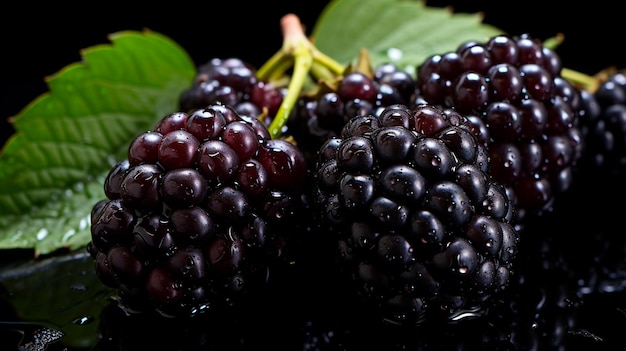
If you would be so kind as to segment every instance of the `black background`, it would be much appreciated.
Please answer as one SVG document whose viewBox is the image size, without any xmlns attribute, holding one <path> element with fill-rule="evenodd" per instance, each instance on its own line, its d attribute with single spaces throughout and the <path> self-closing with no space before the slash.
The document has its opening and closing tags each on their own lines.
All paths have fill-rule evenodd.
<svg viewBox="0 0 626 351">
<path fill-rule="evenodd" d="M 232 0 L 197 2 L 174 1 L 162 4 L 148 3 L 144 5 L 109 1 L 91 5 L 64 6 L 55 1 L 38 4 L 22 1 L 0 11 L 0 30 L 2 61 L 0 65 L 0 140 L 4 141 L 14 131 L 6 119 L 16 114 L 31 101 L 47 89 L 44 79 L 69 64 L 80 60 L 80 49 L 108 42 L 107 35 L 120 30 L 140 30 L 146 28 L 165 34 L 181 45 L 198 65 L 213 57 L 238 56 L 258 66 L 279 49 L 282 42 L 279 24 L 280 17 L 289 12 L 296 13 L 310 33 L 318 16 L 329 1 L 263 1 L 249 2 Z M 542 39 L 561 33 L 565 35 L 565 40 L 558 50 L 566 67 L 591 74 L 609 66 L 626 66 L 626 54 L 623 49 L 623 28 L 620 13 L 612 1 L 598 0 L 576 7 L 571 1 L 529 0 L 523 2 L 442 0 L 429 0 L 427 4 L 433 6 L 452 6 L 458 12 L 482 12 L 484 21 L 512 34 L 525 32 Z"/>
</svg>

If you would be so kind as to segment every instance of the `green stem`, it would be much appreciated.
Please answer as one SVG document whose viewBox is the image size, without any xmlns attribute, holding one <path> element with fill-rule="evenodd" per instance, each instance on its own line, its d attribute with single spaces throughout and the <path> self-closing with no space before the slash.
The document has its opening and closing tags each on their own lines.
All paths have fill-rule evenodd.
<svg viewBox="0 0 626 351">
<path fill-rule="evenodd" d="M 319 63 L 314 60 L 313 60 L 311 68 L 311 74 L 317 81 L 322 80 L 329 81 L 336 77 L 336 75 L 331 72 L 331 70 Z"/>
<path fill-rule="evenodd" d="M 283 74 L 287 69 L 291 67 L 292 63 L 292 59 L 288 53 L 281 49 L 277 52 L 259 68 L 256 75 L 258 79 L 264 81 L 268 81 L 274 78 Z"/>
<path fill-rule="evenodd" d="M 338 75 L 343 75 L 345 70 L 345 66 L 339 63 L 327 55 L 318 50 L 314 48 L 313 55 L 313 59 L 314 63 L 321 64 L 321 66 L 328 68 L 333 74 Z"/>
<path fill-rule="evenodd" d="M 276 115 L 268 128 L 272 138 L 280 138 L 285 124 L 302 91 L 306 80 L 310 74 L 319 79 L 331 79 L 344 73 L 345 67 L 315 48 L 312 42 L 305 36 L 303 27 L 298 17 L 293 14 L 286 14 L 281 20 L 281 24 L 283 36 L 283 44 L 280 50 L 273 55 L 257 72 L 257 78 L 264 81 L 281 78 L 293 66 L 293 71 L 289 80 L 286 94 Z"/>
<path fill-rule="evenodd" d="M 290 113 L 296 103 L 308 74 L 311 68 L 313 60 L 309 50 L 303 48 L 294 53 L 294 70 L 290 81 L 288 87 L 287 93 L 282 102 L 276 115 L 269 126 L 269 131 L 273 139 L 274 138 L 279 138 L 282 134 L 282 129 L 286 123 Z"/>
</svg>

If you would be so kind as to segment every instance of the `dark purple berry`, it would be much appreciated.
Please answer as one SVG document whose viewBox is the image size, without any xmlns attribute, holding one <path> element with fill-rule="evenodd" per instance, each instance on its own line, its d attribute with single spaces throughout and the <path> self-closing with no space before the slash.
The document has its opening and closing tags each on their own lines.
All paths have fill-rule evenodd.
<svg viewBox="0 0 626 351">
<path fill-rule="evenodd" d="M 294 144 L 282 139 L 272 139 L 264 124 L 255 118 L 241 116 L 233 107 L 214 103 L 203 108 L 168 114 L 157 123 L 154 130 L 142 133 L 131 141 L 127 158 L 113 166 L 104 182 L 106 199 L 97 202 L 92 209 L 90 254 L 94 260 L 96 272 L 104 284 L 116 290 L 121 307 L 137 311 L 154 311 L 168 316 L 191 315 L 201 311 L 234 306 L 250 292 L 267 287 L 269 270 L 278 270 L 292 260 L 291 247 L 304 224 L 299 222 L 300 214 L 304 209 L 307 171 L 304 155 Z M 214 67 L 211 78 L 249 93 L 248 85 L 254 80 L 250 70 L 234 61 L 224 61 L 225 67 Z"/>
<path fill-rule="evenodd" d="M 552 210 L 555 198 L 570 187 L 573 175 L 582 153 L 583 144 L 579 122 L 585 110 L 581 91 L 561 76 L 561 61 L 556 53 L 528 35 L 524 34 L 519 36 L 497 35 L 484 42 L 463 42 L 456 50 L 431 56 L 417 67 L 417 89 L 421 98 L 430 104 L 452 109 L 467 116 L 473 126 L 472 130 L 483 144 L 488 155 L 490 172 L 495 180 L 517 194 L 513 196 L 520 220 L 528 216 L 539 216 Z"/>
<path fill-rule="evenodd" d="M 397 114 L 398 118 L 378 118 L 374 116 L 355 116 L 347 122 L 338 136 L 330 139 L 320 147 L 314 180 L 314 189 L 322 230 L 335 245 L 340 270 L 353 283 L 358 295 L 378 308 L 386 320 L 399 324 L 419 324 L 431 312 L 449 317 L 453 311 L 483 308 L 492 297 L 505 290 L 512 274 L 518 241 L 516 209 L 504 185 L 493 180 L 487 169 L 484 146 L 471 132 L 472 124 L 462 115 L 452 110 L 444 110 L 432 105 L 421 105 L 411 108 L 395 105 L 381 110 L 380 117 Z"/>
</svg>

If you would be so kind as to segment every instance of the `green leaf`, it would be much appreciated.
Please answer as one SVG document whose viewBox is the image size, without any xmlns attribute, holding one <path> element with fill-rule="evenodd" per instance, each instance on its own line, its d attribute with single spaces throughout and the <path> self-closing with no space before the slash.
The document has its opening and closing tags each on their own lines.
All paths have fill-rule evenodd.
<svg viewBox="0 0 626 351">
<path fill-rule="evenodd" d="M 393 62 L 413 74 L 417 65 L 433 54 L 455 50 L 462 42 L 470 40 L 484 41 L 490 37 L 503 32 L 495 27 L 483 24 L 481 14 L 454 13 L 448 8 L 427 7 L 424 1 L 408 0 L 333 0 L 324 10 L 315 25 L 311 35 L 316 47 L 327 55 L 344 64 L 355 62 L 361 49 L 368 49 L 373 67 L 382 63 Z"/>
<path fill-rule="evenodd" d="M 178 95 L 191 84 L 196 71 L 194 63 L 183 49 L 164 35 L 147 30 L 141 32 L 123 31 L 109 35 L 111 44 L 101 44 L 82 50 L 82 62 L 70 64 L 46 79 L 49 90 L 30 103 L 13 119 L 16 132 L 0 151 L 0 248 L 34 248 L 36 255 L 50 253 L 60 248 L 77 248 L 90 241 L 89 218 L 92 206 L 103 197 L 102 181 L 114 163 L 124 157 L 129 143 L 135 135 L 152 127 L 162 116 L 177 109 Z"/>
</svg>

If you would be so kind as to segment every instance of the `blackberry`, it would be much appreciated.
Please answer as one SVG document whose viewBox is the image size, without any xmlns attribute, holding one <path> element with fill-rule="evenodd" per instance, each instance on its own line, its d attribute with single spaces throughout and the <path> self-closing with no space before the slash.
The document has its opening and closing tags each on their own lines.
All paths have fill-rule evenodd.
<svg viewBox="0 0 626 351">
<path fill-rule="evenodd" d="M 485 42 L 464 42 L 454 51 L 432 55 L 417 67 L 417 84 L 421 96 L 427 103 L 453 108 L 473 121 L 480 141 L 484 143 L 490 158 L 490 173 L 495 180 L 509 188 L 515 199 L 520 221 L 529 215 L 537 216 L 552 210 L 555 197 L 569 188 L 584 146 L 579 125 L 580 115 L 586 112 L 581 101 L 581 91 L 561 75 L 562 63 L 556 52 L 527 34 L 517 36 L 499 35 L 490 38 Z"/>
<path fill-rule="evenodd" d="M 329 297 L 325 322 L 314 324 L 318 343 L 325 342 L 317 350 L 335 350 L 338 344 L 343 351 L 370 348 L 389 350 L 543 350 L 587 350 L 591 349 L 618 350 L 622 345 L 622 331 L 626 323 L 624 308 L 626 293 L 626 239 L 622 233 L 611 229 L 619 220 L 620 207 L 580 206 L 581 203 L 599 203 L 607 193 L 623 196 L 625 187 L 622 181 L 612 179 L 591 187 L 584 183 L 575 182 L 570 190 L 558 200 L 564 202 L 544 217 L 530 219 L 523 230 L 538 234 L 522 237 L 517 247 L 516 265 L 508 287 L 496 297 L 484 302 L 482 311 L 478 313 L 458 313 L 453 322 L 444 326 L 432 320 L 414 327 L 400 328 L 377 319 L 373 310 L 353 302 L 343 301 L 333 303 Z M 585 239 L 574 238 L 571 233 L 587 232 Z M 574 221 L 570 218 L 587 218 L 592 220 Z M 341 282 L 331 282 L 339 287 Z"/>
<path fill-rule="evenodd" d="M 267 124 L 271 123 L 271 118 L 276 114 L 285 95 L 286 91 L 284 87 L 280 87 L 271 82 L 258 79 L 256 75 L 257 70 L 253 65 L 239 58 L 232 57 L 227 59 L 214 58 L 199 66 L 195 77 L 191 85 L 179 95 L 179 110 L 184 111 L 201 108 L 218 103 L 231 106 L 240 114 L 253 117 L 262 117 Z"/>
<path fill-rule="evenodd" d="M 583 173 L 599 173 L 603 175 L 610 174 L 617 175 L 622 174 L 626 165 L 626 73 L 622 71 L 608 71 L 606 75 L 599 78 L 599 86 L 594 90 L 583 90 L 583 96 L 586 108 L 589 111 L 580 123 L 585 141 L 585 151 L 582 159 L 584 166 Z"/>
<path fill-rule="evenodd" d="M 168 114 L 151 130 L 140 134 L 128 146 L 128 157 L 112 167 L 104 183 L 106 197 L 93 206 L 89 251 L 94 260 L 96 272 L 104 284 L 115 289 L 122 305 L 130 310 L 153 311 L 168 315 L 192 314 L 206 308 L 235 305 L 247 292 L 264 288 L 273 267 L 290 260 L 289 243 L 297 231 L 294 224 L 302 201 L 306 172 L 304 156 L 294 145 L 284 140 L 270 138 L 267 128 L 259 120 L 239 115 L 231 106 L 215 104 L 204 108 Z"/>
<path fill-rule="evenodd" d="M 350 277 L 363 300 L 382 312 L 381 317 L 397 324 L 419 324 L 430 312 L 441 311 L 448 318 L 459 312 L 478 309 L 492 296 L 505 289 L 511 277 L 518 240 L 515 208 L 504 186 L 492 179 L 488 172 L 488 159 L 484 148 L 473 135 L 471 122 L 453 109 L 441 109 L 432 105 L 420 105 L 412 109 L 404 105 L 392 105 L 382 110 L 379 115 L 355 116 L 346 123 L 339 136 L 329 139 L 319 150 L 314 182 L 314 197 L 321 214 L 320 222 L 326 223 L 338 250 L 340 269 Z"/>
<path fill-rule="evenodd" d="M 370 74 L 367 70 L 352 70 L 337 78 L 337 81 L 329 85 L 321 84 L 319 89 L 312 93 L 300 96 L 287 122 L 287 133 L 294 138 L 309 160 L 314 160 L 316 152 L 327 139 L 338 136 L 349 118 L 358 115 L 378 114 L 385 107 L 396 104 L 409 105 L 416 91 L 416 83 L 414 77 L 391 62 L 375 67 Z"/>
</svg>

